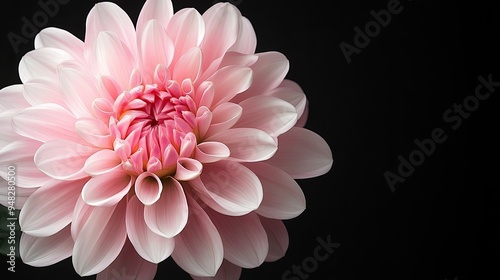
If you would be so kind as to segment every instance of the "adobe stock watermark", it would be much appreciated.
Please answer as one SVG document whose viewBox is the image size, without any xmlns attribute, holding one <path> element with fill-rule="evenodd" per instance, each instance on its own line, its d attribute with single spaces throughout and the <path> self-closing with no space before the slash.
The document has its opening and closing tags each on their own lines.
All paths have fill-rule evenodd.
<svg viewBox="0 0 500 280">
<path fill-rule="evenodd" d="M 372 39 L 376 37 L 381 33 L 382 29 L 389 25 L 393 16 L 401 13 L 404 8 L 399 0 L 388 0 L 386 9 L 382 9 L 377 12 L 371 9 L 370 14 L 373 19 L 365 24 L 363 29 L 357 26 L 353 28 L 355 33 L 353 39 L 353 43 L 349 44 L 344 41 L 339 44 L 339 46 L 348 64 L 352 62 L 351 56 L 354 54 L 358 54 L 370 44 Z M 413 0 L 407 0 L 411 2 Z"/>
<path fill-rule="evenodd" d="M 396 190 L 396 183 L 402 183 L 416 171 L 414 170 L 425 162 L 426 158 L 432 156 L 436 149 L 438 144 L 444 143 L 448 138 L 446 131 L 446 127 L 435 127 L 432 131 L 429 137 L 422 140 L 418 139 L 414 139 L 415 149 L 410 152 L 407 157 L 400 155 L 397 158 L 399 163 L 396 172 L 386 171 L 383 175 L 392 192 Z M 461 103 L 456 103 L 443 112 L 443 121 L 453 131 L 460 128 L 464 120 L 469 118 L 479 107 L 481 102 L 486 100 L 500 87 L 500 83 L 493 80 L 492 74 L 489 74 L 486 78 L 481 75 L 477 77 L 478 83 L 473 94 L 466 96 Z"/>
<path fill-rule="evenodd" d="M 22 24 L 20 34 L 12 32 L 7 33 L 7 37 L 16 55 L 19 51 L 20 44 L 27 44 L 29 40 L 34 38 L 39 31 L 47 25 L 49 21 L 49 17 L 52 18 L 57 15 L 60 9 L 60 5 L 68 4 L 71 0 L 39 0 L 37 3 L 40 9 L 34 13 L 29 20 L 25 15 L 21 19 Z"/>
<path fill-rule="evenodd" d="M 325 261 L 334 253 L 334 249 L 339 248 L 342 244 L 332 242 L 331 235 L 327 235 L 326 240 L 320 237 L 316 238 L 318 244 L 314 250 L 312 256 L 309 256 L 303 259 L 300 265 L 293 264 L 290 269 L 285 271 L 282 275 L 281 280 L 294 280 L 309 279 L 310 275 L 315 272 L 319 268 L 319 263 Z"/>
<path fill-rule="evenodd" d="M 6 219 L 6 224 L 5 224 L 8 229 L 9 234 L 8 235 L 7 243 L 9 246 L 7 255 L 8 259 L 7 262 L 8 266 L 7 270 L 10 272 L 15 272 L 16 262 L 16 238 L 17 216 L 15 211 L 16 195 L 16 167 L 11 165 L 7 167 L 7 202 L 8 216 Z"/>
</svg>

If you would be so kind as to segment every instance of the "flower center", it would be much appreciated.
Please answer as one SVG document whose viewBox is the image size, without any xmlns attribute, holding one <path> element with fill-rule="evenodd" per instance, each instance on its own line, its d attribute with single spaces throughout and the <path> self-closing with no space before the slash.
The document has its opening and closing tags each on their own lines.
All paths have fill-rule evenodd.
<svg viewBox="0 0 500 280">
<path fill-rule="evenodd" d="M 114 104 L 116 117 L 111 120 L 110 127 L 115 139 L 114 144 L 115 151 L 122 160 L 124 169 L 132 175 L 138 175 L 146 171 L 155 173 L 161 177 L 175 174 L 176 166 L 179 156 L 190 157 L 193 151 L 186 151 L 184 142 L 196 143 L 197 134 L 196 121 L 196 105 L 191 95 L 193 86 L 191 81 L 184 81 L 181 87 L 176 81 L 170 81 L 166 86 L 150 85 L 136 87 L 129 91 L 125 91 L 118 96 Z"/>
</svg>

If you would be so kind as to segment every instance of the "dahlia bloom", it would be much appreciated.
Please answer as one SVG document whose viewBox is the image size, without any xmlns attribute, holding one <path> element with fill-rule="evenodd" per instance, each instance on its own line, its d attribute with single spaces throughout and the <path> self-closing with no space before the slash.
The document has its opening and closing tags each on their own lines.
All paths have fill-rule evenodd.
<svg viewBox="0 0 500 280">
<path fill-rule="evenodd" d="M 5 194 L 8 166 L 15 166 L 21 230 L 20 254 L 24 263 L 34 266 L 48 266 L 71 256 L 75 271 L 82 276 L 97 274 L 97 279 L 110 279 L 118 272 L 140 279 L 154 279 L 158 263 L 170 257 L 194 279 L 239 279 L 242 268 L 254 268 L 266 261 L 275 261 L 283 256 L 288 246 L 288 235 L 282 220 L 294 218 L 305 210 L 305 197 L 295 179 L 317 177 L 329 171 L 333 162 L 331 150 L 322 137 L 304 127 L 307 113 L 307 99 L 298 84 L 284 78 L 290 66 L 286 57 L 278 52 L 255 53 L 256 37 L 252 25 L 233 4 L 217 3 L 202 14 L 190 7 L 174 13 L 171 0 L 146 0 L 135 26 L 123 10 L 113 3 L 105 2 L 95 5 L 88 15 L 84 42 L 63 29 L 46 28 L 35 37 L 35 49 L 22 58 L 19 65 L 21 84 L 4 87 L 0 93 L 0 191 Z M 6 206 L 8 199 L 3 195 L 0 200 Z"/>
</svg>

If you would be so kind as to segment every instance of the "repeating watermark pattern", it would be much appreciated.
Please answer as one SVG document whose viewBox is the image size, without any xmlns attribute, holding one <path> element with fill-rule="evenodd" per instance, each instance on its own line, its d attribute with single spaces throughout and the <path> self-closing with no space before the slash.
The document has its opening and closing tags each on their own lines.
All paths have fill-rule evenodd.
<svg viewBox="0 0 500 280">
<path fill-rule="evenodd" d="M 396 172 L 386 171 L 383 175 L 388 185 L 393 193 L 396 189 L 396 183 L 402 183 L 416 171 L 414 170 L 425 162 L 426 158 L 431 156 L 435 152 L 437 144 L 442 144 L 448 139 L 448 135 L 443 127 L 437 127 L 432 130 L 430 137 L 422 140 L 416 139 L 414 141 L 416 147 L 405 158 L 402 154 L 397 157 L 398 165 Z M 476 78 L 479 82 L 475 89 L 474 94 L 465 97 L 461 103 L 456 103 L 443 112 L 443 121 L 454 131 L 460 128 L 464 119 L 468 119 L 479 107 L 481 102 L 487 100 L 496 90 L 500 86 L 500 82 L 493 81 L 492 73 L 485 78 L 481 75 Z"/>
<path fill-rule="evenodd" d="M 16 166 L 8 166 L 7 171 L 7 191 L 8 191 L 7 195 L 8 201 L 7 200 L 8 216 L 6 219 L 6 226 L 9 232 L 7 242 L 9 246 L 7 255 L 8 259 L 8 268 L 7 268 L 9 272 L 15 272 L 16 262 L 16 231 L 17 217 L 15 209 L 16 197 Z"/>
<path fill-rule="evenodd" d="M 19 46 L 22 44 L 27 44 L 29 40 L 34 38 L 38 32 L 48 24 L 50 18 L 52 18 L 57 15 L 60 9 L 60 5 L 68 4 L 71 0 L 40 0 L 37 2 L 40 9 L 32 15 L 31 20 L 24 16 L 21 18 L 22 26 L 19 34 L 12 32 L 7 33 L 7 37 L 16 55 L 19 51 Z"/>
<path fill-rule="evenodd" d="M 392 16 L 400 14 L 404 9 L 403 5 L 401 4 L 399 0 L 389 0 L 387 3 L 387 9 L 383 9 L 377 12 L 371 9 L 370 14 L 373 18 L 373 20 L 367 22 L 362 30 L 358 25 L 353 28 L 355 33 L 353 39 L 353 43 L 349 44 L 344 41 L 339 44 L 339 46 L 348 64 L 352 62 L 351 56 L 354 54 L 358 54 L 370 44 L 372 39 L 376 37 L 381 33 L 382 29 L 388 26 L 392 20 Z M 411 2 L 413 0 L 407 0 Z"/>
<path fill-rule="evenodd" d="M 314 250 L 312 256 L 309 256 L 303 259 L 300 265 L 295 264 L 288 270 L 283 273 L 281 279 L 284 280 L 294 280 L 309 279 L 310 275 L 315 272 L 319 268 L 319 263 L 325 261 L 334 253 L 334 249 L 339 248 L 342 244 L 332 242 L 330 234 L 326 238 L 326 242 L 323 238 L 319 237 L 316 239 L 318 244 Z"/>
</svg>

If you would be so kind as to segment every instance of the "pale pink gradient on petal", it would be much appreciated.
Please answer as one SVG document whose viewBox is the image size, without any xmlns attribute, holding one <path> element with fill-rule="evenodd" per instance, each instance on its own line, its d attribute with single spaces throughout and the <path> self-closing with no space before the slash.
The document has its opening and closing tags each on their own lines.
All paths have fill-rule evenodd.
<svg viewBox="0 0 500 280">
<path fill-rule="evenodd" d="M 22 255 L 26 263 L 36 266 L 50 265 L 70 256 L 75 270 L 81 276 L 97 275 L 97 279 L 154 279 L 158 264 L 170 257 L 194 279 L 239 279 L 243 268 L 254 268 L 266 261 L 274 261 L 284 256 L 289 244 L 288 234 L 282 220 L 298 217 L 306 208 L 304 193 L 295 179 L 311 178 L 327 173 L 334 163 L 329 144 L 319 135 L 305 128 L 309 102 L 303 90 L 296 82 L 286 79 L 290 65 L 286 55 L 276 51 L 256 52 L 257 36 L 251 22 L 232 3 L 217 3 L 203 12 L 188 7 L 175 12 L 171 0 L 146 0 L 137 19 L 131 19 L 122 8 L 111 2 L 96 3 L 86 18 L 84 40 L 62 29 L 51 27 L 43 29 L 35 37 L 35 49 L 24 55 L 17 67 L 22 84 L 8 86 L 0 90 L 0 204 L 8 206 L 9 168 L 15 167 L 16 209 L 21 209 Z"/>
</svg>

